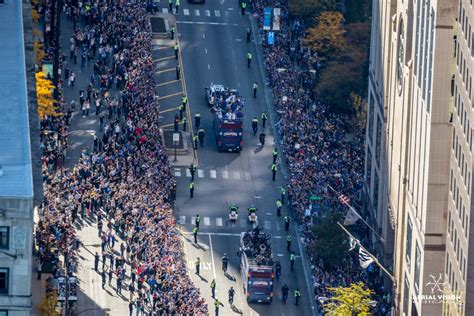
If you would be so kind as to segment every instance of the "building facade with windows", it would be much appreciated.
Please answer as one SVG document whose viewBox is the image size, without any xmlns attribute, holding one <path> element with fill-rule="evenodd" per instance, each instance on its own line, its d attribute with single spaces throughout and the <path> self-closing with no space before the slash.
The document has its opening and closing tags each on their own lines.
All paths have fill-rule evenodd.
<svg viewBox="0 0 474 316">
<path fill-rule="evenodd" d="M 444 272 L 445 292 L 459 296 L 460 300 L 449 300 L 444 302 L 443 315 L 474 315 L 474 232 L 470 229 L 474 223 L 473 219 L 472 178 L 473 163 L 472 126 L 474 99 L 472 88 L 472 78 L 474 51 L 474 9 L 472 0 L 456 0 L 457 9 L 455 13 L 452 43 L 453 49 L 451 64 L 453 74 L 451 84 L 451 103 L 454 107 L 452 119 L 452 144 L 450 152 L 449 199 L 447 214 L 447 230 L 446 253 Z"/>
<path fill-rule="evenodd" d="M 371 45 L 371 61 L 369 83 L 369 102 L 367 130 L 366 187 L 373 211 L 381 219 L 379 228 L 387 237 L 393 228 L 393 243 L 385 242 L 385 258 L 393 251 L 392 264 L 386 260 L 386 265 L 392 268 L 395 280 L 394 295 L 396 315 L 441 315 L 443 304 L 428 298 L 430 294 L 443 294 L 439 283 L 443 276 L 446 248 L 447 213 L 449 197 L 449 171 L 452 134 L 451 114 L 454 107 L 451 91 L 453 44 L 453 26 L 456 9 L 456 0 L 373 0 L 373 26 Z M 374 80 L 381 80 L 378 87 L 373 84 Z M 378 29 L 374 27 L 374 23 L 378 23 Z"/>
<path fill-rule="evenodd" d="M 32 308 L 31 283 L 33 219 L 33 177 L 30 141 L 29 110 L 23 26 L 22 1 L 5 1 L 0 7 L 0 41 L 2 45 L 0 52 L 0 112 L 2 113 L 0 127 L 0 316 L 23 316 L 29 315 Z"/>
</svg>

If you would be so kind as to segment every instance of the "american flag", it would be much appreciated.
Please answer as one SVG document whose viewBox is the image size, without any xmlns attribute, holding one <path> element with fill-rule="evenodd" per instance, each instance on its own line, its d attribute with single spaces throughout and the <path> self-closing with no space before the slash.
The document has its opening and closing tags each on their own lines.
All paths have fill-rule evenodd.
<svg viewBox="0 0 474 316">
<path fill-rule="evenodd" d="M 340 196 L 339 194 L 339 198 L 338 196 L 340 202 L 344 204 L 349 204 L 350 200 L 351 199 L 347 196 L 343 194 L 341 194 Z"/>
</svg>

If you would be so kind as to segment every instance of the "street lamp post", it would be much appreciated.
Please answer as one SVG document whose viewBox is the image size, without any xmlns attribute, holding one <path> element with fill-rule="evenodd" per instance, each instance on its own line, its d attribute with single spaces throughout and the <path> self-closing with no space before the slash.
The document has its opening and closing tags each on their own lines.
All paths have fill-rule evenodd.
<svg viewBox="0 0 474 316">
<path fill-rule="evenodd" d="M 174 134 L 173 132 L 173 138 L 174 154 L 174 162 L 177 162 L 177 147 L 179 146 L 180 134 L 179 132 L 175 132 Z"/>
</svg>

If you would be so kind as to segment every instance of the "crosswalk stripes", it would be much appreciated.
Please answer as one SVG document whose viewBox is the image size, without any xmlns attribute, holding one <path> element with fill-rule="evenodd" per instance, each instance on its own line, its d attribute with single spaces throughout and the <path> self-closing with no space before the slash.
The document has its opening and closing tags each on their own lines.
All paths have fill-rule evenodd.
<svg viewBox="0 0 474 316">
<path fill-rule="evenodd" d="M 208 227 L 221 227 L 228 226 L 229 222 L 227 217 L 212 217 L 204 216 L 206 217 L 201 217 L 202 219 L 201 225 Z M 276 231 L 281 231 L 281 225 L 279 221 L 274 221 L 274 225 L 272 225 L 272 220 L 263 220 L 259 221 L 261 226 L 262 222 L 265 230 L 271 231 L 273 226 Z M 181 215 L 179 218 L 179 224 L 183 225 L 189 225 L 194 226 L 195 222 L 196 216 L 190 216 Z M 238 222 L 231 225 L 237 225 L 242 228 L 246 229 L 251 226 L 246 217 L 247 216 L 242 216 L 238 221 Z"/>
<path fill-rule="evenodd" d="M 194 177 L 201 178 L 209 177 L 215 179 L 219 178 L 228 179 L 230 178 L 236 180 L 245 179 L 245 181 L 252 181 L 252 176 L 250 172 L 237 171 L 219 170 L 212 169 L 208 170 L 204 169 L 198 169 Z M 173 173 L 175 177 L 184 177 L 191 178 L 191 172 L 189 168 L 174 168 Z"/>
<path fill-rule="evenodd" d="M 182 11 L 184 16 L 189 16 L 193 14 L 195 15 L 193 16 L 201 16 L 201 12 L 198 8 L 193 10 L 191 9 L 183 8 Z M 221 10 L 213 10 L 213 16 L 217 17 L 218 18 L 222 17 L 222 15 Z M 211 17 L 211 10 L 203 10 L 203 15 L 207 17 Z M 170 13 L 170 12 L 168 8 L 162 8 L 161 10 L 163 14 Z M 224 11 L 224 15 L 228 18 L 230 14 L 228 11 Z"/>
</svg>

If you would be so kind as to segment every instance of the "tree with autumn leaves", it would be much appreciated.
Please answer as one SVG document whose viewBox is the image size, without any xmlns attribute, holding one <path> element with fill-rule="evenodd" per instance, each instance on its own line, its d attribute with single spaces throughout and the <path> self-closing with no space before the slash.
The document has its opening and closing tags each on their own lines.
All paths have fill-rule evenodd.
<svg viewBox="0 0 474 316">
<path fill-rule="evenodd" d="M 371 315 L 370 311 L 372 302 L 371 295 L 373 295 L 373 291 L 367 288 L 363 282 L 360 282 L 351 284 L 347 287 L 328 288 L 332 295 L 325 305 L 324 312 L 325 315 L 332 315 L 336 316 L 343 315 L 362 316 Z"/>
<path fill-rule="evenodd" d="M 35 74 L 36 80 L 36 89 L 38 108 L 38 114 L 41 120 L 48 116 L 53 116 L 57 115 L 55 105 L 54 106 L 55 101 L 53 97 L 53 91 L 55 87 L 50 80 L 46 78 L 44 72 L 38 72 Z"/>
<path fill-rule="evenodd" d="M 370 0 L 360 0 L 357 5 L 347 4 L 346 13 L 337 12 L 335 1 L 327 0 L 289 0 L 290 14 L 304 18 L 309 26 L 303 39 L 304 43 L 317 54 L 319 65 L 317 82 L 315 89 L 326 104 L 330 105 L 331 109 L 339 113 L 355 114 L 358 119 L 364 118 L 365 104 L 364 98 L 367 90 L 368 60 L 370 25 Z"/>
</svg>

